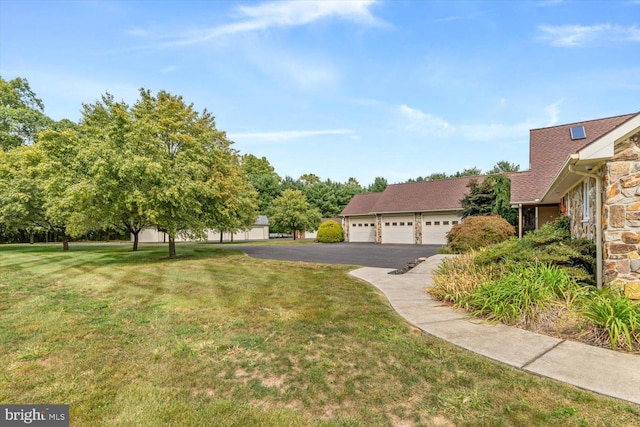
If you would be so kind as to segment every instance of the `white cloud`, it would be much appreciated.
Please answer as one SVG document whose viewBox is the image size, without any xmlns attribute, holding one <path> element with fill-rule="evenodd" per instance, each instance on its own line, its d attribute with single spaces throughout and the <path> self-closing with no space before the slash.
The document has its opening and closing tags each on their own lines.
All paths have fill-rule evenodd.
<svg viewBox="0 0 640 427">
<path fill-rule="evenodd" d="M 167 74 L 172 72 L 178 69 L 177 68 L 177 67 L 173 65 L 165 67 L 160 70 L 161 74 Z"/>
<path fill-rule="evenodd" d="M 161 46 L 183 46 L 201 43 L 224 36 L 264 30 L 272 28 L 281 28 L 303 26 L 318 21 L 331 18 L 343 19 L 364 25 L 385 25 L 383 21 L 375 17 L 370 9 L 378 0 L 363 0 L 341 1 L 333 0 L 311 1 L 275 1 L 263 3 L 255 6 L 238 6 L 237 11 L 238 21 L 231 23 L 214 27 L 190 31 L 189 33 L 175 38 Z M 136 30 L 129 33 L 136 34 L 145 34 L 143 30 Z"/>
<path fill-rule="evenodd" d="M 518 141 L 527 139 L 530 129 L 556 125 L 559 120 L 559 106 L 564 100 L 562 99 L 545 107 L 539 117 L 534 119 L 528 119 L 515 123 L 487 123 L 453 124 L 444 119 L 404 105 L 399 106 L 399 110 L 403 119 L 403 129 L 415 134 L 437 138 L 450 138 L 455 136 L 468 141 L 484 141 L 488 142 L 504 140 Z M 501 98 L 501 103 L 507 101 Z"/>
<path fill-rule="evenodd" d="M 599 24 L 597 25 L 563 25 L 559 26 L 547 25 L 540 25 L 539 29 L 541 32 L 539 38 L 553 46 L 564 47 L 582 46 L 588 43 L 601 42 L 640 42 L 640 28 L 634 25 L 630 26 L 625 26 L 606 24 Z"/>
<path fill-rule="evenodd" d="M 549 117 L 549 121 L 547 125 L 545 126 L 553 126 L 557 124 L 559 120 L 559 108 L 560 104 L 565 100 L 563 99 L 560 100 L 546 107 L 545 108 L 545 112 Z"/>
<path fill-rule="evenodd" d="M 326 90 L 336 84 L 341 78 L 340 70 L 328 59 L 308 53 L 294 53 L 261 46 L 261 49 L 247 49 L 244 54 L 258 69 L 286 87 L 294 86 L 305 91 L 311 91 Z"/>
<path fill-rule="evenodd" d="M 261 132 L 235 133 L 229 134 L 228 137 L 232 140 L 250 140 L 260 142 L 281 142 L 298 139 L 312 137 L 330 135 L 351 135 L 353 131 L 346 129 L 330 129 L 328 130 L 293 130 L 283 131 Z"/>
<path fill-rule="evenodd" d="M 415 109 L 403 104 L 398 108 L 403 121 L 403 126 L 405 130 L 424 135 L 430 135 L 440 137 L 446 137 L 455 132 L 454 127 L 445 120 L 439 117 L 423 112 L 419 109 Z"/>
</svg>

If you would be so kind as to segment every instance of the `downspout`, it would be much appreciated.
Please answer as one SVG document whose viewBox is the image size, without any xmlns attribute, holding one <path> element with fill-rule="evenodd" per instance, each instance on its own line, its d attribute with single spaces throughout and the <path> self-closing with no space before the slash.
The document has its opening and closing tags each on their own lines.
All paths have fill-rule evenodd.
<svg viewBox="0 0 640 427">
<path fill-rule="evenodd" d="M 596 259 L 597 288 L 600 290 L 603 286 L 603 280 L 602 273 L 603 269 L 602 226 L 602 208 L 601 181 L 599 175 L 593 173 L 589 173 L 576 170 L 573 165 L 569 164 L 569 171 L 578 175 L 596 179 Z M 597 166 L 594 171 L 599 171 L 600 166 Z"/>
</svg>

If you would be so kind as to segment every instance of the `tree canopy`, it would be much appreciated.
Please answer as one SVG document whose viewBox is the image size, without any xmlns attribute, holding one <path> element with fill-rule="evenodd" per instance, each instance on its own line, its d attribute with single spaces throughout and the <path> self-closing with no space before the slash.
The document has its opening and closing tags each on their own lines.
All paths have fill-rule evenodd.
<svg viewBox="0 0 640 427">
<path fill-rule="evenodd" d="M 44 114 L 44 104 L 31 89 L 27 80 L 22 78 L 17 78 L 7 81 L 0 77 L 0 149 L 7 151 L 22 145 L 31 144 L 37 140 L 38 133 L 51 125 L 55 122 Z"/>
<path fill-rule="evenodd" d="M 295 240 L 297 231 L 316 230 L 321 222 L 321 214 L 319 210 L 310 206 L 304 194 L 299 190 L 286 189 L 273 203 L 273 211 L 270 219 L 270 223 L 284 231 L 292 234 Z"/>
<path fill-rule="evenodd" d="M 219 226 L 245 228 L 250 227 L 257 218 L 257 202 L 255 193 L 245 180 L 245 175 L 241 172 L 237 152 L 231 148 L 231 143 L 223 132 L 216 129 L 214 118 L 208 111 L 198 113 L 191 104 L 186 104 L 181 97 L 162 90 L 155 95 L 148 90 L 141 89 L 140 99 L 132 108 L 132 114 L 136 123 L 135 130 L 139 134 L 135 139 L 141 144 L 139 154 L 145 157 L 146 168 L 150 169 L 156 180 L 155 184 L 147 193 L 151 208 L 148 220 L 169 236 L 169 256 L 175 256 L 175 238 L 179 235 L 195 238 L 204 237 L 205 231 Z M 238 223 L 232 223 L 229 218 L 238 216 Z"/>
<path fill-rule="evenodd" d="M 500 215 L 512 225 L 515 225 L 517 217 L 517 211 L 510 206 L 510 182 L 509 178 L 501 174 L 493 174 L 488 176 L 480 183 L 475 179 L 471 180 L 468 185 L 469 191 L 461 201 L 463 218 L 470 216 L 478 216 L 494 214 Z"/>
</svg>

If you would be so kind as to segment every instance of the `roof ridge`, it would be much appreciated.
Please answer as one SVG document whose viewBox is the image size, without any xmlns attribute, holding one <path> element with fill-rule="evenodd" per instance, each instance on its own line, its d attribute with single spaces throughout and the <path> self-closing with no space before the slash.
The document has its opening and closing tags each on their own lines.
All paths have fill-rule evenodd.
<svg viewBox="0 0 640 427">
<path fill-rule="evenodd" d="M 480 178 L 489 176 L 491 174 L 483 174 L 479 175 L 470 175 L 458 177 L 449 177 L 440 179 L 416 181 L 400 183 L 389 184 L 388 186 L 396 185 L 419 184 L 430 182 L 448 181 L 455 180 L 463 179 Z"/>
<path fill-rule="evenodd" d="M 640 112 L 634 112 L 632 113 L 622 114 L 613 116 L 596 119 L 587 120 L 579 121 L 571 123 L 568 123 L 557 125 L 530 129 L 530 131 L 539 130 L 549 129 L 579 124 L 606 120 L 628 116 L 634 116 L 640 114 Z"/>
</svg>

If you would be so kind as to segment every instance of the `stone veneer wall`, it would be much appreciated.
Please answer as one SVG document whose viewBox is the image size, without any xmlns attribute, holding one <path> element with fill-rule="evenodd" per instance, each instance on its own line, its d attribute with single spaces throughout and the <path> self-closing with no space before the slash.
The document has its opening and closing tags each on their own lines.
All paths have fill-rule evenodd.
<svg viewBox="0 0 640 427">
<path fill-rule="evenodd" d="M 596 184 L 595 179 L 589 178 L 584 178 L 590 180 L 590 194 L 586 195 L 589 199 L 591 216 L 586 221 L 583 216 L 583 199 L 585 196 L 583 193 L 583 187 L 582 183 L 570 190 L 567 196 L 567 214 L 570 219 L 571 235 L 576 238 L 584 238 L 595 242 L 596 234 L 596 199 L 595 194 Z"/>
<path fill-rule="evenodd" d="M 614 160 L 608 163 L 604 169 L 603 189 L 604 211 L 603 232 L 604 237 L 605 281 L 614 287 L 623 288 L 627 295 L 636 299 L 640 299 L 640 148 L 640 131 L 619 143 L 614 148 Z"/>
<path fill-rule="evenodd" d="M 350 242 L 350 232 L 349 217 L 343 217 L 342 220 L 342 224 L 344 235 L 344 241 L 346 242 Z"/>
<path fill-rule="evenodd" d="M 422 213 L 415 213 L 414 216 L 414 239 L 416 244 L 422 244 Z"/>
</svg>

